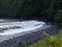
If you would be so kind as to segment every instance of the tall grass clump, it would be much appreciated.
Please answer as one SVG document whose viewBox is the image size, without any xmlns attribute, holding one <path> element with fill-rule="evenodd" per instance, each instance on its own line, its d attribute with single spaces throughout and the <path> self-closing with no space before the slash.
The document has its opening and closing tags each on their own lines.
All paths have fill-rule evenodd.
<svg viewBox="0 0 62 47">
<path fill-rule="evenodd" d="M 60 36 L 50 35 L 46 32 L 44 30 L 43 34 L 47 37 L 47 43 L 48 47 L 62 47 L 62 38 Z"/>
</svg>

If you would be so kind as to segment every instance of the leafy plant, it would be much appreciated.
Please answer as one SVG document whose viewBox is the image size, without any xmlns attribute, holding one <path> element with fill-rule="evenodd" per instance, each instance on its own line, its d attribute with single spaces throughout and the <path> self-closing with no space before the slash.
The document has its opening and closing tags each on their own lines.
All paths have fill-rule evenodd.
<svg viewBox="0 0 62 47">
<path fill-rule="evenodd" d="M 62 9 L 60 10 L 58 10 L 57 14 L 55 16 L 55 20 L 58 20 L 56 21 L 61 22 L 62 20 Z"/>
<path fill-rule="evenodd" d="M 47 43 L 49 44 L 46 44 L 50 47 L 62 47 L 62 37 L 58 36 L 50 35 L 48 33 L 44 32 L 43 33 L 47 38 Z"/>
</svg>

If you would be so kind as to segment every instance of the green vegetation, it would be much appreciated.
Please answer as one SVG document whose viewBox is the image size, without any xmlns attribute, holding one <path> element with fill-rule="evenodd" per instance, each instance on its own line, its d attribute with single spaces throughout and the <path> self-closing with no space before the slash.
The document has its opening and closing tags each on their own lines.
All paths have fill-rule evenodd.
<svg viewBox="0 0 62 47">
<path fill-rule="evenodd" d="M 47 44 L 46 38 L 44 38 L 40 40 L 39 41 L 28 46 L 29 47 L 48 47 Z"/>
<path fill-rule="evenodd" d="M 19 19 L 22 19 L 26 17 L 27 20 L 28 18 L 30 19 L 30 18 L 32 19 L 32 16 L 34 19 L 37 19 L 38 18 L 38 19 L 43 19 L 45 21 L 45 18 L 48 23 L 49 20 L 51 23 L 53 20 L 54 22 L 61 23 L 62 26 L 62 23 L 61 22 L 62 22 L 62 0 L 0 0 L 0 18 L 19 18 Z M 42 39 L 43 39 L 38 41 L 37 43 L 34 43 L 30 46 L 29 47 L 48 47 L 48 44 L 47 44 L 47 39 L 45 38 Z M 62 39 L 62 29 L 59 31 L 60 33 L 53 36 L 57 36 L 57 38 L 59 38 L 59 40 L 60 40 L 60 37 Z M 61 44 L 62 42 L 61 42 L 62 40 L 60 41 L 61 43 L 60 44 Z M 29 17 L 27 18 L 27 17 Z M 39 17 L 39 18 L 38 17 Z M 53 37 L 52 38 L 53 38 Z M 59 44 L 58 44 L 59 45 Z M 62 46 L 61 46 L 62 47 Z"/>
<path fill-rule="evenodd" d="M 36 18 L 45 20 L 46 19 L 46 21 L 50 21 L 51 22 L 51 21 L 60 22 L 62 21 L 62 0 L 0 0 L 0 18 L 3 18 L 4 17 L 4 18 L 8 18 L 9 17 L 9 18 L 20 18 L 21 19 L 25 18 L 25 17 L 31 17 L 29 19 L 31 18 L 34 17 L 35 20 Z M 38 17 L 39 17 L 39 18 Z M 27 19 L 28 19 L 28 18 Z"/>
<path fill-rule="evenodd" d="M 62 9 L 61 9 L 59 10 L 58 11 L 56 15 L 55 14 L 55 19 L 59 22 L 61 22 L 62 20 Z"/>
<path fill-rule="evenodd" d="M 49 47 L 47 46 L 54 47 L 62 47 L 62 29 L 60 29 L 59 34 L 55 34 L 52 36 L 49 37 L 52 39 L 50 39 L 47 37 L 45 37 L 37 42 L 32 44 L 33 45 L 27 46 L 30 47 Z"/>
</svg>

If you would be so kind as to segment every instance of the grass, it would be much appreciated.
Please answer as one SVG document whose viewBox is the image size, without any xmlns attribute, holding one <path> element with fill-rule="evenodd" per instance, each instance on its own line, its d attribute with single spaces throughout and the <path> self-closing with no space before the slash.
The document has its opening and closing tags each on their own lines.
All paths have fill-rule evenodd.
<svg viewBox="0 0 62 47">
<path fill-rule="evenodd" d="M 44 38 L 35 43 L 33 43 L 32 45 L 26 46 L 29 47 L 48 47 L 47 40 L 45 36 Z M 61 38 L 61 41 L 59 43 L 58 44 L 61 42 L 60 47 L 62 47 L 62 36 L 62 29 L 60 29 L 58 34 L 55 34 L 53 35 L 60 39 Z"/>
<path fill-rule="evenodd" d="M 42 38 L 44 39 L 38 41 L 38 42 L 31 44 L 33 45 L 27 46 L 30 47 L 46 47 L 47 41 L 46 43 L 46 38 Z"/>
</svg>

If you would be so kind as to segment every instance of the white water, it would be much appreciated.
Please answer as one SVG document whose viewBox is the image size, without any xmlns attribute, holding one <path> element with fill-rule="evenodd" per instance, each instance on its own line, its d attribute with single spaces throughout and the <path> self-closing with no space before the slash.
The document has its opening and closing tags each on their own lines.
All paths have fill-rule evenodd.
<svg viewBox="0 0 62 47">
<path fill-rule="evenodd" d="M 37 28 L 44 27 L 42 26 L 46 24 L 45 23 L 41 21 L 42 22 L 38 21 L 24 21 L 20 22 L 11 22 L 7 23 L 9 22 L 4 23 L 0 23 L 0 29 L 4 29 L 7 28 L 9 30 L 2 30 L 5 32 L 2 33 L 1 31 L 0 35 L 9 35 L 17 33 L 26 32 L 27 31 L 36 30 Z M 16 28 L 14 27 L 19 27 L 21 28 Z M 11 28 L 15 28 L 15 29 L 13 29 Z"/>
</svg>

